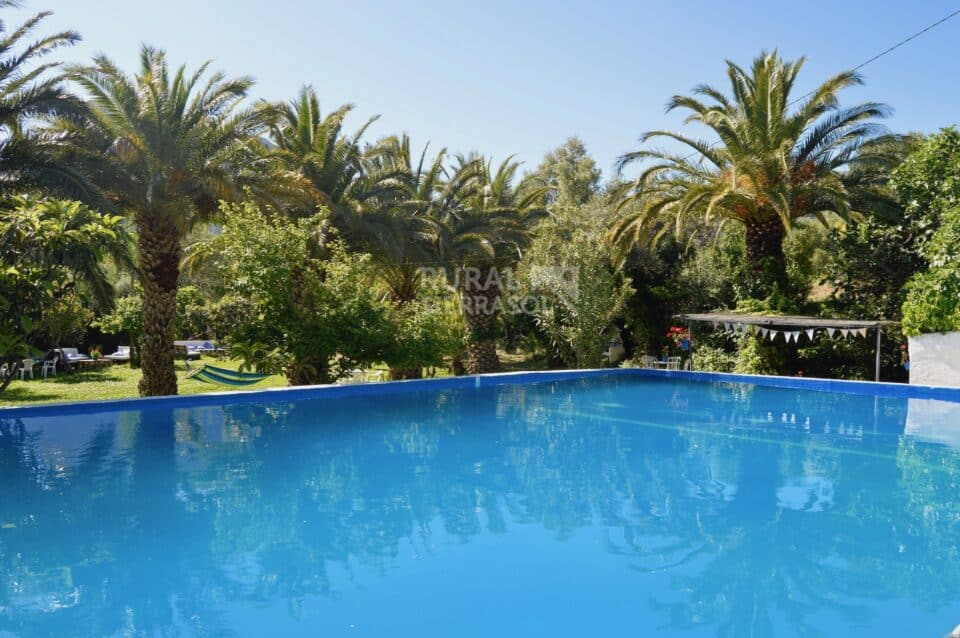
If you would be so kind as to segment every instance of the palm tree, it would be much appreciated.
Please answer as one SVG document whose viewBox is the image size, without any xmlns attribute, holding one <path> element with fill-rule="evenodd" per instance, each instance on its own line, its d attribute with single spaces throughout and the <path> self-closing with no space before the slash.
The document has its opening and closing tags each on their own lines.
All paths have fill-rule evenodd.
<svg viewBox="0 0 960 638">
<path fill-rule="evenodd" d="M 696 122 L 709 128 L 719 139 L 716 144 L 677 133 L 659 130 L 646 133 L 640 140 L 668 139 L 688 147 L 688 155 L 656 149 L 640 149 L 619 158 L 619 169 L 640 161 L 650 162 L 627 190 L 621 206 L 633 205 L 630 212 L 612 228 L 611 239 L 629 246 L 650 239 L 655 240 L 671 228 L 682 231 L 693 216 L 700 216 L 705 223 L 732 221 L 743 225 L 746 239 L 746 255 L 755 280 L 754 295 L 767 296 L 776 287 L 787 288 L 782 244 L 784 235 L 798 218 L 815 217 L 825 222 L 831 213 L 845 220 L 874 206 L 887 207 L 891 203 L 876 179 L 877 168 L 887 168 L 890 156 L 883 153 L 862 154 L 861 149 L 883 135 L 883 128 L 875 121 L 888 115 L 889 108 L 879 103 L 866 103 L 845 109 L 839 106 L 838 94 L 847 87 L 862 84 L 861 75 L 848 71 L 835 75 L 806 96 L 791 100 L 794 83 L 805 59 L 787 63 L 775 53 L 763 53 L 755 59 L 749 72 L 728 60 L 727 69 L 732 96 L 705 84 L 694 88 L 694 96 L 673 96 L 667 110 L 684 109 L 691 113 L 684 122 Z"/>
<path fill-rule="evenodd" d="M 500 366 L 496 343 L 499 316 L 505 303 L 502 297 L 503 267 L 515 263 L 529 240 L 533 224 L 546 212 L 543 208 L 545 189 L 535 184 L 535 178 L 525 178 L 514 184 L 520 164 L 507 157 L 494 171 L 491 163 L 475 157 L 459 157 L 459 167 L 450 181 L 457 185 L 457 203 L 437 211 L 439 215 L 435 219 L 434 252 L 437 262 L 448 266 L 457 286 L 466 331 L 467 349 L 464 365 L 466 373 L 473 374 L 497 371 Z"/>
<path fill-rule="evenodd" d="M 350 103 L 342 106 L 326 116 L 322 116 L 316 91 L 312 87 L 304 86 L 296 100 L 272 107 L 275 117 L 269 129 L 270 140 L 275 147 L 271 155 L 290 171 L 301 175 L 310 205 L 302 213 L 312 214 L 317 204 L 329 210 L 333 224 L 348 242 L 355 245 L 388 237 L 393 233 L 390 213 L 381 205 L 384 199 L 397 195 L 402 189 L 402 171 L 392 170 L 390 164 L 379 160 L 389 149 L 389 141 L 366 149 L 360 141 L 377 116 L 369 118 L 353 136 L 343 133 L 344 121 L 354 108 Z"/>
<path fill-rule="evenodd" d="M 103 55 L 95 58 L 92 66 L 75 69 L 75 80 L 87 91 L 89 116 L 81 125 L 63 121 L 59 129 L 73 149 L 70 160 L 82 168 L 107 202 L 130 216 L 138 231 L 138 267 L 143 296 L 142 378 L 139 391 L 146 396 L 176 394 L 177 388 L 173 357 L 175 299 L 179 281 L 182 241 L 193 226 L 211 220 L 221 200 L 237 200 L 246 187 L 256 194 L 278 191 L 281 182 L 255 137 L 266 129 L 269 114 L 262 108 L 244 109 L 240 105 L 253 81 L 247 77 L 228 79 L 221 73 L 212 73 L 203 81 L 209 62 L 190 75 L 182 65 L 171 74 L 165 53 L 145 45 L 141 52 L 139 72 L 131 78 Z"/>
<path fill-rule="evenodd" d="M 41 121 L 56 117 L 77 117 L 83 105 L 65 89 L 62 75 L 56 72 L 58 62 L 38 62 L 57 48 L 74 45 L 81 37 L 74 31 L 65 31 L 45 36 L 29 44 L 22 43 L 50 13 L 42 11 L 9 32 L 4 22 L 0 20 L 0 195 L 9 196 L 29 188 L 55 190 L 63 194 L 76 195 L 85 191 L 80 177 L 56 161 L 57 139 L 44 131 L 30 127 L 30 121 Z M 0 0 L 0 9 L 19 5 L 11 0 Z"/>
</svg>

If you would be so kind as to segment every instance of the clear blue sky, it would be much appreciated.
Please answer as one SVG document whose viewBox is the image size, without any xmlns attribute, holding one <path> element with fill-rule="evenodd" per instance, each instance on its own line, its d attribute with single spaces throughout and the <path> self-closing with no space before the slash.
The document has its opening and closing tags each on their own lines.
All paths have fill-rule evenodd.
<svg viewBox="0 0 960 638">
<path fill-rule="evenodd" d="M 778 48 L 786 57 L 808 56 L 798 87 L 802 93 L 830 74 L 855 65 L 959 7 L 960 1 L 808 1 L 803 3 L 678 1 L 444 2 L 261 0 L 28 0 L 24 9 L 4 12 L 9 23 L 40 9 L 55 11 L 46 28 L 76 28 L 85 42 L 61 54 L 64 59 L 81 62 L 101 50 L 132 71 L 141 41 L 166 49 L 172 61 L 193 66 L 208 58 L 230 74 L 250 74 L 257 79 L 254 95 L 268 99 L 291 99 L 304 82 L 317 87 L 325 111 L 347 101 L 357 104 L 356 127 L 371 114 L 383 115 L 370 136 L 407 131 L 417 147 L 427 141 L 457 151 L 477 150 L 498 158 L 512 153 L 532 168 L 545 152 L 573 134 L 581 137 L 609 178 L 616 156 L 634 147 L 638 136 L 647 129 L 679 127 L 681 117 L 663 112 L 668 97 L 704 81 L 723 87 L 725 57 L 747 65 L 762 48 Z M 846 103 L 871 100 L 889 103 L 897 111 L 887 125 L 895 131 L 932 131 L 960 120 L 960 87 L 956 67 L 960 54 L 960 15 L 863 70 L 868 85 L 847 92 Z"/>
</svg>

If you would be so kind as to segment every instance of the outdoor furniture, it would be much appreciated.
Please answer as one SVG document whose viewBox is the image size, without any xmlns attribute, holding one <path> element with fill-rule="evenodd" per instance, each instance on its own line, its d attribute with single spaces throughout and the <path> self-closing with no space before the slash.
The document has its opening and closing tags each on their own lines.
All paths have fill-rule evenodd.
<svg viewBox="0 0 960 638">
<path fill-rule="evenodd" d="M 21 381 L 25 379 L 25 375 L 29 374 L 30 378 L 34 380 L 34 374 L 33 369 L 35 364 L 35 360 L 31 358 L 22 359 L 21 366 L 18 370 L 19 375 Z"/>
<path fill-rule="evenodd" d="M 106 355 L 104 358 L 111 361 L 122 362 L 129 361 L 131 356 L 130 346 L 118 346 L 117 351 L 109 355 Z"/>
<path fill-rule="evenodd" d="M 200 358 L 204 350 L 212 350 L 213 346 L 210 341 L 202 340 L 177 340 L 173 343 L 178 356 L 183 356 L 187 358 Z"/>
<path fill-rule="evenodd" d="M 42 365 L 41 374 L 42 378 L 46 378 L 50 372 L 54 376 L 56 376 L 57 371 L 56 369 L 58 361 L 57 359 L 52 359 L 48 360 L 44 360 Z"/>
<path fill-rule="evenodd" d="M 81 361 L 88 360 L 90 359 L 89 355 L 79 353 L 77 348 L 61 348 L 59 351 L 64 360 L 72 364 Z"/>
<path fill-rule="evenodd" d="M 669 370 L 680 371 L 681 356 L 669 356 L 666 361 L 666 369 Z"/>
<path fill-rule="evenodd" d="M 89 358 L 76 360 L 74 363 L 81 369 L 95 369 L 111 365 L 113 361 L 103 358 L 94 359 L 87 357 Z"/>
<path fill-rule="evenodd" d="M 649 355 L 645 355 L 640 358 L 641 367 L 646 368 L 657 368 L 657 359 L 653 356 Z"/>
</svg>

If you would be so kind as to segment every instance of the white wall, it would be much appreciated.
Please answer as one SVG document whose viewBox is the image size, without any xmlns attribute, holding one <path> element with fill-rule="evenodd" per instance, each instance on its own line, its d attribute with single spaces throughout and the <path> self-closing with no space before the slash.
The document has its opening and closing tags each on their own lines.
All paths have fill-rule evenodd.
<svg viewBox="0 0 960 638">
<path fill-rule="evenodd" d="M 911 384 L 960 387 L 960 332 L 926 334 L 909 338 L 910 369 L 909 374 Z"/>
</svg>

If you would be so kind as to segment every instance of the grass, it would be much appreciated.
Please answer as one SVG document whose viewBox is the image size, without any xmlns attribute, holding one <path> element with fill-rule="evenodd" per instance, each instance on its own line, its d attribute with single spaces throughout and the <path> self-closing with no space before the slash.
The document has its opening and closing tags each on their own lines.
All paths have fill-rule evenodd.
<svg viewBox="0 0 960 638">
<path fill-rule="evenodd" d="M 0 396 L 0 406 L 5 407 L 58 402 L 69 402 L 131 398 L 139 396 L 138 387 L 141 371 L 123 363 L 95 369 L 86 369 L 70 374 L 63 374 L 45 379 L 39 378 L 39 366 L 35 368 L 36 380 L 14 380 Z M 287 386 L 287 379 L 281 375 L 273 375 L 256 384 L 243 388 L 215 385 L 195 379 L 187 379 L 182 362 L 177 362 L 177 373 L 179 394 L 184 395 L 220 391 L 253 390 Z M 501 352 L 500 356 L 504 371 L 511 371 L 545 369 L 543 362 L 532 359 L 528 356 Z M 215 366 L 237 370 L 239 361 L 220 361 L 205 359 Z M 449 368 L 435 368 L 432 373 L 437 377 L 450 376 Z M 386 371 L 386 366 L 378 365 L 371 369 Z"/>
<path fill-rule="evenodd" d="M 36 380 L 14 380 L 0 396 L 0 406 L 19 406 L 29 404 L 130 398 L 139 396 L 138 385 L 141 375 L 140 369 L 132 369 L 128 364 L 123 363 L 101 368 L 84 370 L 71 374 L 63 374 L 45 379 L 39 378 L 39 367 L 35 368 Z M 182 363 L 177 363 L 178 390 L 181 395 L 230 390 L 238 388 L 210 384 L 196 379 L 187 379 Z M 280 375 L 274 375 L 245 389 L 251 390 L 287 386 L 286 378 Z M 239 365 L 237 361 L 210 361 L 212 365 L 236 370 Z"/>
</svg>

